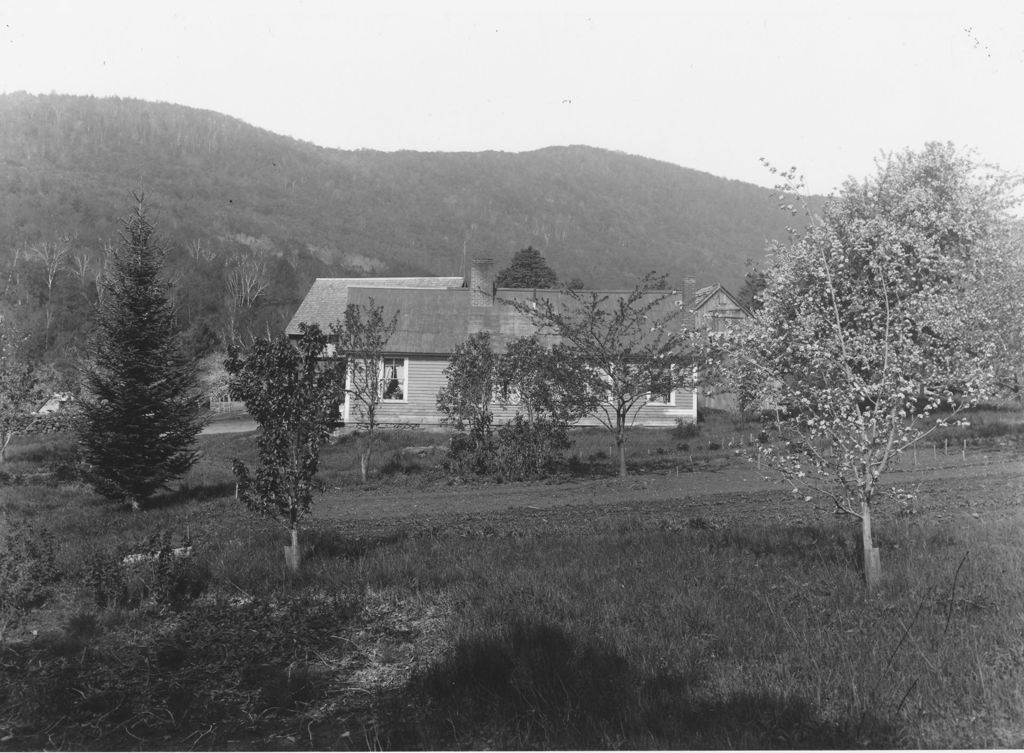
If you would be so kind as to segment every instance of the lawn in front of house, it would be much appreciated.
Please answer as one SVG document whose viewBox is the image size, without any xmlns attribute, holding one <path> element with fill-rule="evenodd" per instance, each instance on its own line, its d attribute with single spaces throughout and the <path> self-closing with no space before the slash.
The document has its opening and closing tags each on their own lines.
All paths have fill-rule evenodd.
<svg viewBox="0 0 1024 753">
<path fill-rule="evenodd" d="M 920 509 L 889 516 L 877 531 L 886 572 L 880 593 L 868 600 L 863 593 L 853 522 L 807 512 L 798 519 L 758 513 L 759 505 L 794 505 L 766 490 L 731 503 L 714 495 L 689 507 L 666 500 L 645 506 L 643 474 L 623 483 L 598 475 L 564 479 L 549 490 L 580 487 L 595 503 L 474 510 L 437 511 L 428 515 L 311 521 L 304 535 L 306 563 L 298 577 L 286 573 L 281 548 L 287 539 L 278 524 L 251 516 L 233 497 L 230 457 L 254 455 L 252 435 L 204 437 L 201 462 L 158 507 L 135 515 L 110 506 L 64 472 L 71 446 L 62 443 L 20 444 L 8 468 L 21 478 L 0 487 L 7 522 L 48 529 L 56 556 L 48 597 L 7 629 L 0 664 L 0 740 L 12 748 L 297 748 L 1018 747 L 1024 744 L 1024 554 L 1020 464 L 994 462 L 990 473 L 948 478 L 924 489 Z M 191 540 L 196 556 L 185 566 L 147 571 L 122 598 L 109 587 L 106 606 L 97 603 L 98 584 L 126 548 L 162 532 Z M 411 483 L 384 479 L 359 492 L 369 500 Z M 335 473 L 340 497 L 351 478 L 330 468 L 339 443 L 324 458 L 325 476 Z M 544 484 L 521 485 L 535 498 L 547 494 Z M 430 472 L 401 473 L 422 483 Z M 413 444 L 402 437 L 393 452 Z"/>
</svg>

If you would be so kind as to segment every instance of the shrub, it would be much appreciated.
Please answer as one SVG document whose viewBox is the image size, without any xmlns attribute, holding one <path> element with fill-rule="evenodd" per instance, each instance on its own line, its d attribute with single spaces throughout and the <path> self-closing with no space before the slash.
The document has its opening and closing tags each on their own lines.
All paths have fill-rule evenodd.
<svg viewBox="0 0 1024 753">
<path fill-rule="evenodd" d="M 419 472 L 423 470 L 423 466 L 415 457 L 411 457 L 399 450 L 391 453 L 388 459 L 378 470 L 381 476 L 391 476 L 399 474 L 407 474 Z"/>
<path fill-rule="evenodd" d="M 170 532 L 163 532 L 149 537 L 140 544 L 110 552 L 98 552 L 90 562 L 86 580 L 93 592 L 95 603 L 100 608 L 116 607 L 135 608 L 150 598 L 156 603 L 178 609 L 199 596 L 205 589 L 210 577 L 208 570 L 197 562 L 192 554 L 182 550 L 191 548 L 191 543 L 186 540 L 184 547 L 174 549 Z"/>
<path fill-rule="evenodd" d="M 493 437 L 487 425 L 486 431 L 474 430 L 468 432 L 455 434 L 451 438 L 448 452 L 442 464 L 446 472 L 454 476 L 481 475 L 489 473 L 493 467 L 495 450 Z"/>
<path fill-rule="evenodd" d="M 54 584 L 59 580 L 60 572 L 56 563 L 55 537 L 45 528 L 38 528 L 27 522 L 14 522 L 9 524 L 0 549 L 0 611 L 6 614 L 23 611 L 42 604 L 49 598 Z"/>
<path fill-rule="evenodd" d="M 700 426 L 696 423 L 677 419 L 676 425 L 672 431 L 673 437 L 680 440 L 696 438 L 700 433 Z"/>
<path fill-rule="evenodd" d="M 497 473 L 506 480 L 520 480 L 540 477 L 551 471 L 563 452 L 570 446 L 567 429 L 564 424 L 541 418 L 530 423 L 517 414 L 513 419 L 498 429 L 495 462 Z"/>
</svg>

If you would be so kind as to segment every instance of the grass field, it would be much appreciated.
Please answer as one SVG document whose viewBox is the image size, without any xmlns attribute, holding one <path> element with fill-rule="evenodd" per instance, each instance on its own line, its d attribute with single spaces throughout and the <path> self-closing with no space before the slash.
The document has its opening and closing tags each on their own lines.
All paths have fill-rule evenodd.
<svg viewBox="0 0 1024 753">
<path fill-rule="evenodd" d="M 970 454 L 990 464 L 924 483 L 919 507 L 881 515 L 878 532 L 886 572 L 880 593 L 868 600 L 863 593 L 854 522 L 801 509 L 788 517 L 758 514 L 759 505 L 780 509 L 795 502 L 769 487 L 736 499 L 643 501 L 657 480 L 705 476 L 724 484 L 749 468 L 736 453 L 747 430 L 723 415 L 685 433 L 639 432 L 630 447 L 634 479 L 617 482 L 604 434 L 578 434 L 574 458 L 554 484 L 504 485 L 514 504 L 493 510 L 484 503 L 495 486 L 449 484 L 438 468 L 442 438 L 416 432 L 389 436 L 379 456 L 380 475 L 359 486 L 352 438 L 333 444 L 323 459 L 323 477 L 335 517 L 310 520 L 304 535 L 306 562 L 296 577 L 283 569 L 284 531 L 272 521 L 253 517 L 234 500 L 229 459 L 254 455 L 251 434 L 203 437 L 203 457 L 186 479 L 144 513 L 132 515 L 97 498 L 75 479 L 70 441 L 24 442 L 13 449 L 0 489 L 6 527 L 52 542 L 53 565 L 41 570 L 32 609 L 9 618 L 0 653 L 0 749 L 144 749 L 1024 747 L 1024 471 L 1013 445 L 1018 415 L 1000 411 L 972 420 Z M 162 531 L 175 547 L 190 538 L 196 556 L 143 567 L 126 579 L 119 557 Z M 453 506 L 406 517 L 387 504 L 419 495 L 451 498 Z M 346 493 L 359 495 L 359 517 L 345 517 Z M 546 508 L 559 491 L 571 504 Z"/>
</svg>

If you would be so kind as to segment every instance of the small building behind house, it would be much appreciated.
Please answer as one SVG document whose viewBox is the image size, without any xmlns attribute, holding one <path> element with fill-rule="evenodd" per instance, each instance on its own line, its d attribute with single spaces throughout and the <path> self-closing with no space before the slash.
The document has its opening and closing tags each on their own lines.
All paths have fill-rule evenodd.
<svg viewBox="0 0 1024 753">
<path fill-rule="evenodd" d="M 715 284 L 697 289 L 694 304 L 694 315 L 695 327 L 713 333 L 725 333 L 743 324 L 751 315 L 723 285 Z M 723 410 L 733 412 L 739 409 L 738 397 L 732 393 L 720 393 L 698 390 L 698 407 L 702 409 Z"/>
<path fill-rule="evenodd" d="M 750 312 L 738 302 L 736 298 L 723 286 L 719 284 L 699 288 L 696 292 L 694 306 L 694 315 L 695 327 L 713 332 L 724 332 L 736 326 L 751 316 Z"/>
</svg>

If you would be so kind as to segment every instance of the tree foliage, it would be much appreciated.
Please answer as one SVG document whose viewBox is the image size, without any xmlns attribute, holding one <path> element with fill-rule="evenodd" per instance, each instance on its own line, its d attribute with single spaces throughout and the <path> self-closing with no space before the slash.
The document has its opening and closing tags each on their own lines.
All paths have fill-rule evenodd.
<svg viewBox="0 0 1024 753">
<path fill-rule="evenodd" d="M 744 278 L 744 282 L 737 294 L 737 302 L 749 312 L 753 312 L 759 310 L 762 304 L 759 297 L 766 284 L 766 276 L 763 270 L 754 267 L 747 272 Z"/>
<path fill-rule="evenodd" d="M 494 398 L 497 358 L 492 349 L 490 333 L 483 331 L 472 335 L 455 349 L 449 358 L 449 364 L 443 372 L 444 384 L 437 394 L 437 405 L 442 414 L 442 423 L 460 432 L 452 438 L 449 462 L 456 472 L 488 473 L 492 466 L 494 452 L 492 431 L 493 417 L 491 406 Z"/>
<path fill-rule="evenodd" d="M 9 325 L 0 318 L 0 462 L 6 460 L 6 451 L 14 437 L 49 422 L 48 418 L 34 414 L 49 392 L 49 385 L 38 365 L 31 362 L 19 352 L 20 335 Z"/>
<path fill-rule="evenodd" d="M 345 390 L 348 399 L 353 402 L 355 424 L 363 433 L 360 461 L 361 479 L 366 482 L 372 451 L 378 428 L 377 409 L 384 394 L 383 358 L 387 351 L 387 344 L 397 328 L 398 312 L 387 318 L 382 306 L 376 306 L 372 297 L 365 308 L 355 304 L 348 304 L 343 321 L 332 326 L 331 337 L 338 358 L 344 359 L 347 372 Z"/>
<path fill-rule="evenodd" d="M 497 429 L 495 468 L 504 479 L 515 480 L 540 477 L 550 472 L 570 444 L 568 430 L 573 424 L 592 410 L 593 406 L 586 396 L 584 369 L 563 346 L 545 347 L 535 335 L 514 339 L 499 357 L 495 366 L 495 401 L 506 409 L 513 409 L 516 415 Z"/>
<path fill-rule="evenodd" d="M 496 287 L 519 288 L 555 288 L 558 283 L 557 275 L 547 263 L 540 251 L 530 246 L 517 252 L 509 266 L 499 272 L 495 280 Z"/>
<path fill-rule="evenodd" d="M 985 287 L 974 296 L 976 305 L 982 308 L 991 325 L 995 340 L 996 383 L 1000 397 L 1010 397 L 1024 403 L 1024 292 L 1024 222 L 1016 220 L 1007 224 L 1001 236 L 994 238 L 981 263 L 985 268 L 983 276 Z"/>
<path fill-rule="evenodd" d="M 482 332 L 473 335 L 455 351 L 445 372 L 446 384 L 438 393 L 438 405 L 443 414 L 443 422 L 460 432 L 453 437 L 447 465 L 456 473 L 495 474 L 509 481 L 540 477 L 551 470 L 565 449 L 569 447 L 568 428 L 591 409 L 592 405 L 581 397 L 583 374 L 579 363 L 561 347 L 545 348 L 534 335 L 513 340 L 503 354 L 493 352 L 490 333 Z M 494 431 L 493 405 L 515 412 L 513 417 Z"/>
<path fill-rule="evenodd" d="M 546 348 L 535 334 L 513 340 L 496 361 L 494 379 L 497 402 L 506 407 L 512 406 L 522 413 L 530 425 L 542 419 L 569 426 L 587 415 L 594 407 L 585 389 L 586 369 L 567 348 L 559 344 Z"/>
<path fill-rule="evenodd" d="M 344 388 L 344 370 L 338 362 L 323 359 L 329 338 L 316 326 L 301 325 L 301 338 L 293 343 L 284 336 L 256 340 L 247 354 L 232 346 L 225 365 L 230 375 L 230 391 L 233 399 L 242 401 L 260 429 L 257 442 L 259 460 L 254 476 L 242 461 L 234 460 L 233 468 L 238 484 L 238 496 L 247 507 L 258 513 L 281 519 L 291 535 L 291 549 L 285 552 L 290 566 L 296 570 L 300 561 L 298 545 L 299 517 L 309 511 L 316 488 L 315 479 L 319 464 L 320 448 L 329 435 Z"/>
<path fill-rule="evenodd" d="M 650 402 L 691 381 L 686 362 L 691 358 L 686 351 L 689 338 L 683 327 L 684 307 L 674 305 L 678 294 L 666 288 L 666 277 L 649 273 L 627 294 L 619 296 L 562 288 L 562 299 L 541 298 L 534 309 L 532 302 L 513 301 L 509 304 L 532 319 L 540 333 L 554 335 L 560 340 L 563 357 L 573 365 L 572 372 L 578 380 L 574 385 L 576 409 L 595 416 L 613 434 L 619 453 L 619 474 L 627 476 L 625 449 L 629 431 L 640 410 Z"/>
<path fill-rule="evenodd" d="M 759 402 L 775 413 L 768 426 L 782 442 L 766 454 L 787 478 L 831 497 L 838 511 L 860 517 L 869 588 L 874 586 L 878 570 L 871 530 L 871 511 L 884 492 L 879 480 L 899 455 L 991 391 L 998 348 L 992 318 L 982 300 L 990 294 L 993 253 L 1003 242 L 1013 184 L 1007 177 L 984 168 L 948 144 L 928 144 L 921 152 L 902 152 L 879 163 L 878 174 L 862 182 L 849 180 L 806 232 L 771 248 L 761 311 L 737 336 L 736 380 L 756 386 Z M 783 172 L 782 194 L 799 189 L 794 172 Z"/>
<path fill-rule="evenodd" d="M 169 297 L 169 284 L 161 278 L 164 254 L 148 218 L 142 196 L 138 196 L 133 214 L 124 222 L 120 245 L 113 249 L 107 263 L 91 346 L 91 359 L 85 372 L 80 441 L 93 485 L 105 496 L 139 507 L 170 480 L 182 476 L 196 460 L 194 441 L 203 424 L 199 412 L 199 392 L 195 364 L 182 353 L 177 324 Z"/>
</svg>

